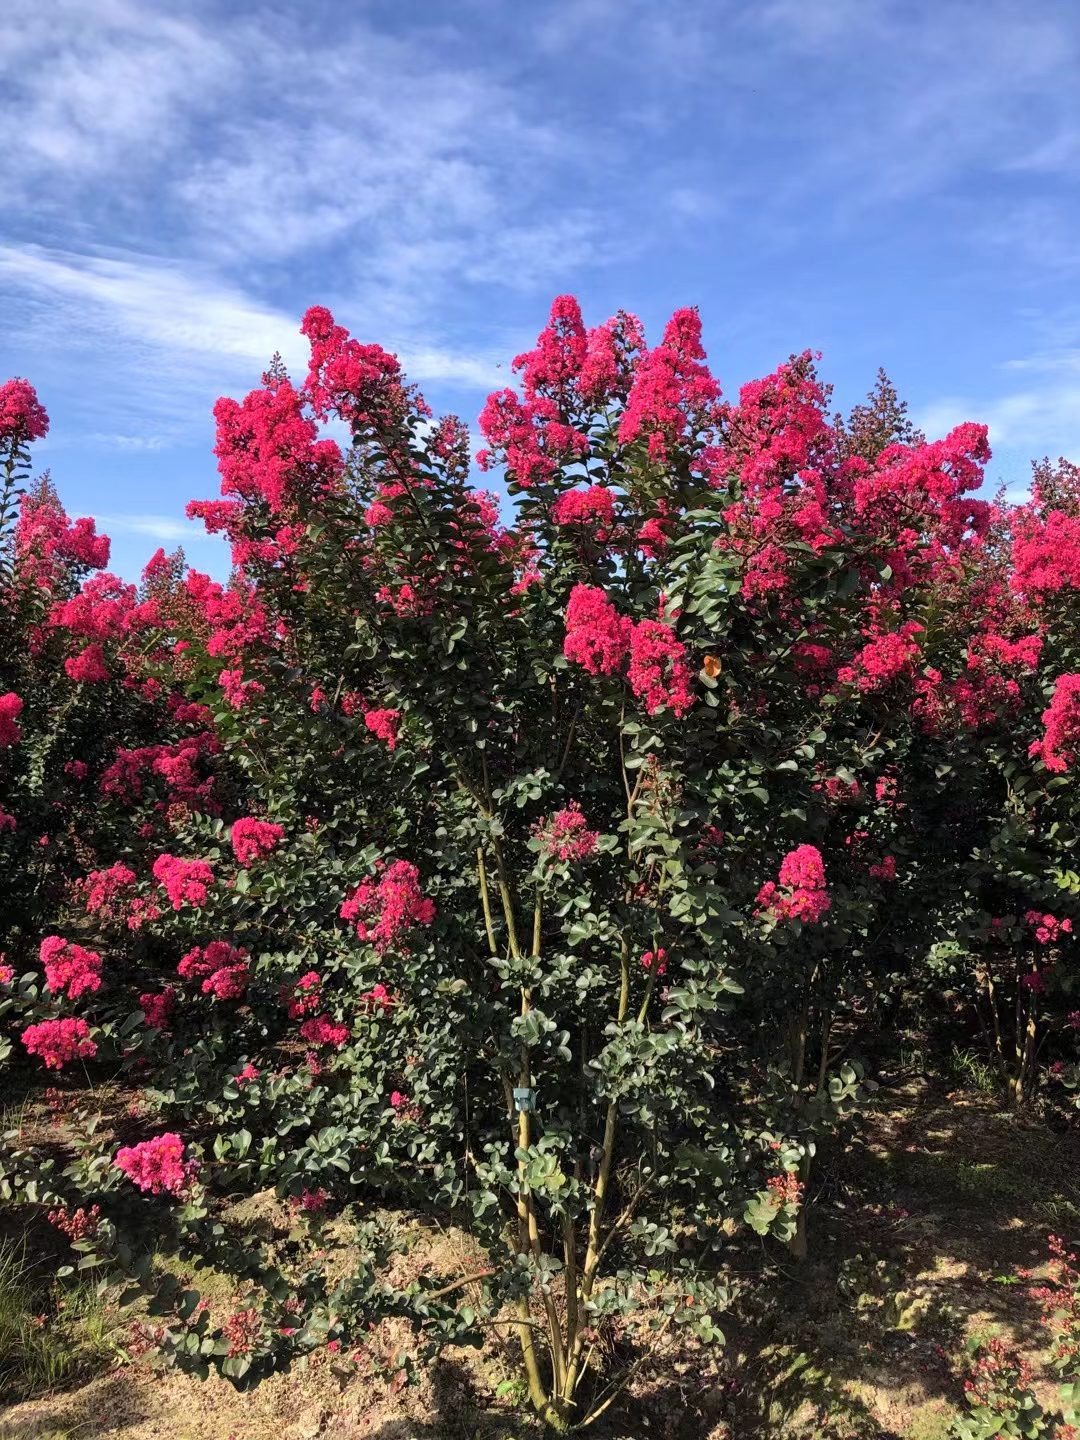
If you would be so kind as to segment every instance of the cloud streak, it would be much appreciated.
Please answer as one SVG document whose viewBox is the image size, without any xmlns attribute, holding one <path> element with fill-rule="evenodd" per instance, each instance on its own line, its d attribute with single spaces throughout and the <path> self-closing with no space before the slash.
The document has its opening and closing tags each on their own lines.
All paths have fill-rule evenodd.
<svg viewBox="0 0 1080 1440">
<path fill-rule="evenodd" d="M 172 516 L 149 514 L 112 514 L 98 513 L 93 516 L 101 532 L 113 536 L 131 536 L 144 537 L 159 541 L 165 544 L 178 543 L 188 546 L 192 544 L 208 544 L 220 548 L 224 543 L 220 537 L 208 534 L 200 523 L 185 521 Z"/>
</svg>

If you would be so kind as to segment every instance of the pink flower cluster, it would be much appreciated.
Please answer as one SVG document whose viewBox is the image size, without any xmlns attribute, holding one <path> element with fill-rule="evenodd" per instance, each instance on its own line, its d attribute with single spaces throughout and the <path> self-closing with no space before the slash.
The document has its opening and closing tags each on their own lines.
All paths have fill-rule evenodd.
<svg viewBox="0 0 1080 1440">
<path fill-rule="evenodd" d="M 234 669 L 224 669 L 219 673 L 218 682 L 224 692 L 226 702 L 234 710 L 242 709 L 253 695 L 265 693 L 265 687 L 258 681 L 244 681 L 243 676 L 244 672 L 242 667 Z"/>
<path fill-rule="evenodd" d="M 637 316 L 624 311 L 620 311 L 601 325 L 586 330 L 586 350 L 576 385 L 583 404 L 600 409 L 612 399 L 625 399 L 631 388 L 638 363 L 645 348 L 643 327 Z"/>
<path fill-rule="evenodd" d="M 366 728 L 376 737 L 385 741 L 389 750 L 395 750 L 401 719 L 401 711 L 385 708 L 383 709 L 366 709 L 364 717 Z"/>
<path fill-rule="evenodd" d="M 170 799 L 197 805 L 205 805 L 207 797 L 213 788 L 213 777 L 202 778 L 198 770 L 203 757 L 214 754 L 219 746 L 216 737 L 210 732 L 205 731 L 198 734 L 186 736 L 173 745 L 159 744 L 132 749 L 118 748 L 113 760 L 100 777 L 101 794 L 128 804 L 133 803 L 142 797 L 144 776 L 151 773 L 164 781 Z"/>
<path fill-rule="evenodd" d="M 280 1002 L 285 1005 L 290 1018 L 299 1019 L 318 1011 L 322 1003 L 321 978 L 317 971 L 309 971 L 294 984 L 280 986 Z"/>
<path fill-rule="evenodd" d="M 241 817 L 233 823 L 231 831 L 231 843 L 236 858 L 242 866 L 249 867 L 257 860 L 269 856 L 285 834 L 282 825 L 249 817 Z"/>
<path fill-rule="evenodd" d="M 913 637 L 922 632 L 923 627 L 915 622 L 907 622 L 896 631 L 876 635 L 857 653 L 850 665 L 841 667 L 837 673 L 839 683 L 854 685 L 863 693 L 874 693 L 882 690 L 895 681 L 911 674 L 920 651 Z"/>
<path fill-rule="evenodd" d="M 673 314 L 666 327 L 660 345 L 648 352 L 638 364 L 632 388 L 620 421 L 618 435 L 620 443 L 627 444 L 646 436 L 650 458 L 660 463 L 667 461 L 669 449 L 697 436 L 711 425 L 713 408 L 720 395 L 720 388 L 704 362 L 706 357 L 701 342 L 701 322 L 696 309 L 680 309 Z"/>
<path fill-rule="evenodd" d="M 378 983 L 370 991 L 364 992 L 358 997 L 358 1003 L 362 1010 L 373 1014 L 389 1012 L 397 1002 L 395 998 L 382 983 Z"/>
<path fill-rule="evenodd" d="M 162 619 L 157 601 L 150 599 L 139 603 L 137 588 L 108 573 L 98 573 L 86 580 L 77 595 L 55 606 L 49 618 L 51 627 L 66 630 L 72 635 L 99 642 L 123 637 L 160 624 Z"/>
<path fill-rule="evenodd" d="M 313 1191 L 304 1189 L 300 1196 L 292 1196 L 289 1200 L 290 1207 L 295 1210 L 302 1210 L 308 1213 L 317 1214 L 323 1210 L 330 1198 L 329 1193 L 320 1187 Z"/>
<path fill-rule="evenodd" d="M 152 923 L 161 917 L 162 911 L 153 898 L 137 897 L 131 900 L 128 910 L 126 923 L 128 928 L 133 931 L 139 931 L 144 924 Z"/>
<path fill-rule="evenodd" d="M 599 833 L 588 830 L 586 820 L 578 802 L 572 801 L 569 805 L 557 813 L 549 820 L 541 817 L 532 827 L 532 835 L 541 842 L 542 852 L 551 859 L 582 861 L 589 859 L 595 852 L 600 838 Z"/>
<path fill-rule="evenodd" d="M 23 700 L 12 691 L 0 696 L 0 748 L 11 747 L 21 740 L 21 730 L 17 723 L 23 708 Z"/>
<path fill-rule="evenodd" d="M 830 907 L 831 901 L 827 891 L 823 860 L 817 848 L 808 844 L 803 844 L 787 854 L 780 867 L 779 883 L 767 882 L 758 893 L 756 914 L 767 914 L 774 918 L 791 918 L 813 923 L 821 920 Z"/>
<path fill-rule="evenodd" d="M 57 936 L 48 936 L 41 942 L 39 957 L 44 967 L 47 987 L 53 995 L 67 994 L 69 999 L 74 1000 L 84 993 L 97 991 L 101 985 L 101 958 L 97 953 L 86 950 Z"/>
<path fill-rule="evenodd" d="M 570 526 L 589 527 L 599 541 L 605 540 L 610 536 L 615 520 L 615 502 L 611 489 L 600 485 L 592 485 L 584 489 L 569 490 L 560 495 L 553 504 L 551 512 L 553 523 L 562 527 Z"/>
<path fill-rule="evenodd" d="M 184 581 L 184 594 L 212 629 L 205 647 L 210 656 L 239 659 L 251 648 L 265 644 L 269 638 L 269 619 L 258 598 L 255 585 L 237 575 L 227 588 L 194 569 L 188 571 Z"/>
<path fill-rule="evenodd" d="M 533 350 L 515 357 L 513 369 L 522 373 L 522 386 L 527 402 L 540 417 L 568 415 L 578 411 L 602 409 L 613 397 L 627 398 L 645 341 L 639 319 L 621 311 L 602 325 L 586 330 L 577 300 L 572 295 L 560 295 L 552 303 L 549 321 Z"/>
<path fill-rule="evenodd" d="M 659 620 L 644 620 L 636 624 L 619 614 L 603 590 L 578 583 L 571 592 L 566 614 L 565 656 L 593 674 L 617 674 L 629 655 L 629 681 L 634 694 L 642 699 L 650 716 L 667 707 L 680 717 L 693 705 L 692 676 L 685 649 L 670 626 Z"/>
<path fill-rule="evenodd" d="M 249 393 L 241 404 L 226 396 L 218 400 L 214 408 L 217 431 L 215 450 L 222 479 L 222 495 L 264 502 L 273 516 L 282 513 L 304 495 L 332 487 L 340 477 L 343 461 L 339 447 L 333 440 L 319 440 L 315 422 L 303 414 L 303 396 L 284 378 Z"/>
<path fill-rule="evenodd" d="M 71 524 L 54 492 L 47 487 L 23 497 L 15 533 L 15 546 L 23 576 L 27 582 L 49 590 L 60 580 L 67 566 L 100 570 L 108 563 L 110 548 L 108 536 L 97 536 L 94 519 L 84 517 Z"/>
<path fill-rule="evenodd" d="M 219 999 L 238 999 L 243 997 L 248 983 L 248 954 L 245 949 L 234 947 L 223 939 L 211 942 L 201 949 L 197 947 L 186 953 L 177 964 L 177 973 L 182 979 L 201 981 L 202 994 L 210 994 Z"/>
<path fill-rule="evenodd" d="M 311 1044 L 341 1046 L 348 1040 L 349 1028 L 345 1024 L 333 1022 L 327 1014 L 321 1014 L 305 1021 L 300 1027 L 300 1036 Z"/>
<path fill-rule="evenodd" d="M 174 692 L 167 698 L 170 712 L 177 723 L 182 725 L 191 724 L 204 729 L 212 724 L 213 713 L 210 707 L 199 702 L 187 702 L 179 692 Z"/>
<path fill-rule="evenodd" d="M 136 883 L 136 874 L 120 861 L 106 869 L 90 871 L 84 879 L 78 882 L 78 889 L 82 895 L 86 910 L 90 913 L 99 913 L 111 919 L 120 919 L 124 912 L 126 895 Z"/>
<path fill-rule="evenodd" d="M 1057 679 L 1050 705 L 1041 716 L 1045 729 L 1042 739 L 1031 743 L 1029 753 L 1042 759 L 1047 769 L 1062 774 L 1075 762 L 1080 746 L 1080 674 L 1063 674 Z"/>
<path fill-rule="evenodd" d="M 175 911 L 179 911 L 186 901 L 197 907 L 205 903 L 209 886 L 214 883 L 214 876 L 210 865 L 206 861 L 194 860 L 190 861 L 167 854 L 161 854 L 155 862 L 153 868 L 153 876 L 165 889 Z"/>
<path fill-rule="evenodd" d="M 139 996 L 139 1006 L 143 1013 L 146 1025 L 152 1029 L 169 1030 L 171 1018 L 175 1008 L 176 992 L 172 986 L 168 986 L 164 991 L 157 993 L 144 993 Z"/>
<path fill-rule="evenodd" d="M 105 662 L 104 653 L 101 643 L 91 642 L 77 656 L 64 660 L 64 669 L 69 678 L 78 683 L 94 684 L 106 682 L 109 678 L 109 672 Z"/>
<path fill-rule="evenodd" d="M 670 626 L 660 621 L 645 619 L 634 626 L 631 638 L 628 678 L 634 694 L 642 700 L 650 717 L 666 707 L 680 718 L 693 704 L 692 674 L 686 659 L 686 650 Z"/>
<path fill-rule="evenodd" d="M 727 446 L 714 454 L 708 449 L 703 457 L 714 484 L 732 470 L 739 475 L 743 499 L 732 518 L 747 519 L 749 550 L 757 549 L 743 582 L 743 593 L 758 594 L 769 587 L 760 572 L 776 559 L 761 563 L 773 540 L 800 539 L 818 548 L 828 531 L 824 512 L 825 496 L 820 467 L 827 458 L 832 431 L 827 420 L 827 398 L 814 373 L 810 351 L 791 358 L 774 373 L 741 386 L 738 407 L 721 407 Z M 781 548 L 779 566 L 779 589 L 787 585 L 786 556 Z"/>
<path fill-rule="evenodd" d="M 1025 922 L 1034 929 L 1036 939 L 1042 946 L 1057 943 L 1063 935 L 1072 933 L 1072 922 L 1070 918 L 1059 919 L 1051 914 L 1042 914 L 1034 910 L 1028 910 L 1025 915 Z"/>
<path fill-rule="evenodd" d="M 21 1039 L 28 1053 L 42 1058 L 47 1068 L 59 1070 L 67 1063 L 76 1059 L 93 1057 L 98 1049 L 96 1043 L 89 1039 L 89 1028 L 86 1021 L 79 1017 L 44 1021 L 28 1026 L 22 1033 Z"/>
<path fill-rule="evenodd" d="M 390 1100 L 390 1105 L 396 1113 L 396 1118 L 398 1122 L 416 1123 L 420 1120 L 421 1114 L 420 1106 L 404 1093 L 396 1090 L 391 1093 Z"/>
<path fill-rule="evenodd" d="M 48 415 L 38 399 L 35 389 L 26 379 L 14 378 L 0 386 L 0 444 L 15 442 L 20 444 L 41 439 L 47 434 L 49 426 Z"/>
<path fill-rule="evenodd" d="M 586 359 L 588 342 L 579 304 L 572 295 L 560 295 L 553 300 L 548 324 L 538 337 L 536 349 L 516 356 L 511 367 L 522 374 L 523 388 L 527 397 L 533 399 L 542 394 L 557 402 L 563 410 L 570 408 L 574 384 Z"/>
<path fill-rule="evenodd" d="M 660 947 L 655 953 L 651 950 L 644 952 L 641 958 L 642 967 L 648 972 L 655 972 L 659 977 L 667 973 L 667 951 Z"/>
<path fill-rule="evenodd" d="M 384 861 L 378 863 L 376 877 L 364 880 L 354 893 L 343 903 L 340 913 L 342 918 L 355 923 L 358 938 L 372 944 L 379 953 L 392 946 L 403 949 L 403 941 L 414 926 L 431 924 L 435 917 L 435 904 L 422 895 L 419 885 L 419 873 L 415 865 L 398 859 L 387 866 Z"/>
<path fill-rule="evenodd" d="M 185 1158 L 185 1142 L 177 1133 L 169 1132 L 130 1147 L 122 1147 L 117 1153 L 113 1162 L 141 1191 L 156 1194 L 167 1193 L 180 1198 L 188 1190 L 199 1169 L 199 1161 Z"/>
<path fill-rule="evenodd" d="M 983 482 L 985 465 L 990 458 L 986 426 L 968 422 L 955 427 L 943 440 L 911 446 L 895 443 L 880 454 L 876 466 L 857 477 L 854 486 L 854 506 L 856 518 L 899 544 L 889 557 L 898 578 L 908 581 L 913 578 L 908 556 L 917 552 L 921 535 L 931 534 L 936 542 L 929 553 L 934 554 L 942 544 L 954 549 L 968 533 L 985 535 L 993 509 L 987 502 L 962 498 L 966 491 L 978 489 Z"/>
<path fill-rule="evenodd" d="M 311 357 L 306 387 L 314 412 L 324 420 L 332 411 L 354 426 L 383 428 L 402 422 L 412 407 L 418 414 L 431 414 L 422 399 L 403 385 L 399 360 L 376 344 L 362 344 L 349 337 L 348 331 L 334 323 L 332 314 L 325 307 L 313 306 L 305 313 L 300 332 L 310 341 Z"/>
<path fill-rule="evenodd" d="M 1013 545 L 1012 585 L 1021 595 L 1040 601 L 1063 590 L 1080 589 L 1080 518 L 1055 509 L 1043 519 L 1033 518 L 1021 526 Z"/>
<path fill-rule="evenodd" d="M 632 620 L 619 614 L 602 589 L 576 584 L 571 592 L 565 617 L 566 633 L 563 650 L 566 658 L 579 664 L 591 674 L 618 674 L 629 650 L 634 626 Z"/>
<path fill-rule="evenodd" d="M 479 419 L 480 427 L 491 448 L 479 453 L 480 468 L 489 469 L 497 453 L 502 455 L 514 480 L 525 490 L 554 479 L 560 465 L 578 458 L 588 451 L 588 437 L 569 420 L 584 404 L 603 403 L 605 385 L 617 382 L 619 337 L 612 328 L 602 338 L 595 332 L 586 332 L 576 298 L 564 294 L 553 301 L 549 323 L 538 339 L 536 348 L 515 358 L 513 368 L 522 373 L 523 402 L 510 388 L 491 394 Z M 588 397 L 581 391 L 583 378 Z"/>
<path fill-rule="evenodd" d="M 247 964 L 237 964 L 217 969 L 204 979 L 201 986 L 202 993 L 211 995 L 218 1000 L 235 1000 L 242 999 L 246 993 L 249 975 Z"/>
<path fill-rule="evenodd" d="M 586 455 L 589 447 L 588 437 L 560 418 L 557 402 L 542 396 L 522 401 L 511 388 L 489 394 L 478 423 L 490 447 L 478 453 L 477 460 L 482 470 L 490 469 L 499 453 L 503 456 L 512 479 L 521 489 L 528 490 L 552 482 L 560 467 Z"/>
<path fill-rule="evenodd" d="M 815 782 L 812 786 L 813 791 L 824 794 L 831 801 L 837 804 L 852 803 L 858 800 L 860 793 L 860 786 L 858 780 L 846 781 L 838 776 L 829 776 L 821 781 Z"/>
</svg>

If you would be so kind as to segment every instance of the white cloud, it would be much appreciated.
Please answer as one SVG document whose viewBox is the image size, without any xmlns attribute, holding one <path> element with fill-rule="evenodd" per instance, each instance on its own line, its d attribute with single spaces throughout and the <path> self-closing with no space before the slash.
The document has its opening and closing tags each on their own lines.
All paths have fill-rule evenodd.
<svg viewBox="0 0 1080 1440">
<path fill-rule="evenodd" d="M 154 353 L 155 377 L 189 375 L 193 362 L 215 371 L 222 380 L 253 384 L 275 351 L 281 354 L 289 370 L 301 379 L 307 370 L 308 346 L 299 332 L 299 318 L 258 303 L 204 270 L 163 262 L 147 256 L 94 256 L 47 250 L 37 246 L 0 246 L 0 283 L 65 309 L 67 326 L 91 335 L 110 335 L 115 349 L 133 365 L 146 350 Z M 404 344 L 399 355 L 411 379 L 422 382 L 434 380 L 471 388 L 490 386 L 500 381 L 496 361 L 427 345 Z M 122 448 L 156 449 L 166 443 L 165 435 L 122 434 L 111 437 Z"/>
<path fill-rule="evenodd" d="M 70 224 L 72 196 L 81 196 L 83 212 L 96 212 L 106 194 L 108 210 L 93 220 L 130 222 L 132 250 L 163 229 L 172 236 L 173 251 L 227 270 L 337 251 L 331 284 L 338 293 L 356 287 L 374 319 L 418 314 L 448 279 L 472 272 L 510 284 L 530 283 L 513 263 L 494 273 L 509 236 L 520 235 L 519 253 L 531 252 L 531 267 L 562 267 L 582 253 L 585 225 L 572 206 L 560 205 L 558 222 L 523 217 L 541 192 L 549 165 L 585 162 L 576 138 L 563 133 L 542 108 L 526 119 L 520 99 L 497 73 L 498 57 L 466 53 L 453 26 L 445 26 L 434 47 L 418 35 L 381 33 L 358 11 L 330 29 L 305 24 L 303 10 L 171 17 L 135 0 L 53 0 L 54 15 L 29 0 L 11 0 L 10 14 L 0 22 L 0 80 L 8 80 L 8 95 L 0 104 L 0 134 L 15 213 L 20 195 L 31 225 L 57 204 Z"/>
<path fill-rule="evenodd" d="M 277 349 L 289 364 L 303 364 L 304 351 L 297 320 L 256 304 L 236 289 L 209 275 L 142 256 L 126 257 L 83 255 L 31 246 L 0 246 L 0 278 L 13 288 L 69 303 L 88 325 L 114 331 L 127 340 L 187 356 L 201 354 L 264 364 Z"/>
<path fill-rule="evenodd" d="M 88 407 L 99 376 L 112 380 L 93 431 L 128 450 L 165 447 L 203 426 L 214 395 L 253 385 L 275 350 L 295 376 L 306 373 L 307 347 L 297 329 L 307 303 L 326 303 L 359 339 L 397 350 L 412 380 L 476 392 L 503 379 L 490 353 L 491 334 L 468 354 L 462 341 L 443 343 L 465 287 L 566 285 L 569 269 L 608 258 L 587 205 L 538 205 L 553 167 L 584 164 L 579 144 L 539 107 L 533 117 L 498 72 L 504 57 L 467 52 L 452 22 L 443 23 L 436 43 L 407 25 L 397 36 L 379 30 L 361 8 L 317 25 L 302 6 L 273 9 L 184 4 L 166 9 L 140 0 L 11 0 L 0 9 L 0 142 L 6 157 L 0 189 L 5 215 L 0 271 L 8 344 L 62 390 L 77 378 L 79 403 Z"/>
<path fill-rule="evenodd" d="M 151 514 L 95 514 L 94 518 L 101 532 L 114 536 L 123 535 L 146 537 L 166 543 L 198 544 L 205 543 L 220 546 L 223 542 L 220 537 L 208 534 L 200 522 L 192 522 L 174 517 Z"/>
<path fill-rule="evenodd" d="M 82 183 L 120 167 L 142 169 L 185 141 L 190 121 L 206 103 L 223 92 L 238 63 L 208 27 L 160 9 L 123 0 L 7 0 L 0 21 L 0 72 L 7 95 L 0 117 L 0 143 L 7 158 L 4 169 L 5 188 L 16 192 L 43 171 L 61 172 Z"/>
<path fill-rule="evenodd" d="M 165 449 L 169 443 L 169 437 L 161 434 L 155 435 L 105 434 L 95 433 L 87 437 L 93 443 L 124 451 L 151 452 Z"/>
<path fill-rule="evenodd" d="M 1033 186 L 1080 167 L 1080 100 L 1074 83 L 1080 28 L 1071 0 L 989 0 L 941 5 L 934 0 L 668 0 L 555 0 L 508 22 L 487 4 L 446 8 L 430 26 L 403 7 L 223 4 L 221 0 L 8 0 L 0 9 L 0 199 L 5 205 L 0 277 L 9 342 L 55 363 L 56 383 L 92 411 L 96 442 L 130 450 L 165 448 L 207 423 L 213 396 L 252 385 L 275 349 L 298 376 L 307 368 L 298 319 L 309 302 L 327 303 L 356 336 L 397 350 L 412 379 L 476 392 L 507 381 L 491 352 L 522 339 L 476 321 L 478 295 L 514 305 L 517 295 L 577 287 L 590 270 L 645 257 L 663 240 L 675 253 L 634 283 L 662 288 L 677 271 L 681 245 L 715 244 L 718 274 L 736 246 L 830 244 L 836 228 L 883 208 L 917 233 L 942 220 L 919 200 L 950 193 L 973 244 L 1027 245 L 1031 258 L 1065 263 L 1074 229 L 1063 189 L 1008 210 L 993 180 Z M 1004 434 L 1027 437 L 1042 424 L 1070 432 L 1075 391 L 1068 374 L 1047 374 L 982 407 Z M 937 412 L 967 418 L 970 406 L 944 401 Z"/>
<path fill-rule="evenodd" d="M 913 419 L 930 438 L 938 437 L 964 421 L 974 420 L 988 425 L 991 445 L 996 451 L 1002 448 L 1029 456 L 1046 453 L 1071 455 L 1080 458 L 1080 380 L 1079 376 L 1075 381 L 1034 385 L 980 401 L 949 396 L 922 408 Z"/>
</svg>

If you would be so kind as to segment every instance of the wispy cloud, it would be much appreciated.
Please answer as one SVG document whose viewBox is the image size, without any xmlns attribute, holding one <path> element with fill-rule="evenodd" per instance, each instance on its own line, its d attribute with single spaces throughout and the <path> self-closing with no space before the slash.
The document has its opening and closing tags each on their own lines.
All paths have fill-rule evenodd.
<svg viewBox="0 0 1080 1440">
<path fill-rule="evenodd" d="M 136 371 L 151 351 L 154 363 L 146 378 L 159 387 L 164 377 L 191 381 L 193 364 L 222 378 L 254 383 L 274 352 L 280 353 L 291 372 L 303 376 L 307 363 L 307 345 L 299 333 L 299 317 L 261 305 L 239 290 L 196 266 L 162 262 L 151 257 L 79 255 L 31 245 L 20 247 L 0 246 L 0 283 L 48 303 L 65 314 L 64 339 L 69 345 L 72 333 L 81 333 L 91 342 L 107 337 L 126 353 L 126 367 Z M 420 382 L 434 380 L 474 388 L 495 384 L 499 377 L 496 360 L 424 345 L 413 348 L 407 341 L 399 352 L 410 377 Z M 122 434 L 112 437 L 120 448 L 162 448 L 168 436 Z M 36 323 L 36 311 L 30 311 L 29 324 Z"/>
<path fill-rule="evenodd" d="M 436 402 L 475 417 L 483 392 L 508 380 L 507 358 L 527 346 L 553 293 L 576 290 L 594 320 L 626 303 L 654 326 L 674 304 L 700 302 L 707 327 L 722 326 L 725 384 L 761 372 L 794 346 L 823 344 L 838 390 L 856 377 L 832 369 L 846 354 L 852 372 L 883 359 L 940 401 L 924 407 L 932 431 L 961 418 L 989 418 L 999 445 L 1076 448 L 1080 373 L 1070 357 L 1077 335 L 1031 340 L 1024 307 L 1052 309 L 1056 298 L 1036 290 L 1067 282 L 1077 263 L 1080 15 L 1069 0 L 796 0 L 548 0 L 540 7 L 331 5 L 325 0 L 179 0 L 8 0 L 0 9 L 0 246 L 0 362 L 38 382 L 55 421 L 50 441 L 85 495 L 109 484 L 110 511 L 180 510 L 191 488 L 212 490 L 211 405 L 220 392 L 242 393 L 278 350 L 295 375 L 307 367 L 298 321 L 309 303 L 326 303 L 357 337 L 387 345 Z M 1029 352 L 1030 359 L 996 370 L 991 356 Z"/>
<path fill-rule="evenodd" d="M 212 274 L 142 256 L 121 257 L 78 254 L 28 245 L 0 247 L 0 279 L 11 287 L 69 304 L 69 318 L 85 328 L 119 334 L 127 342 L 182 354 L 185 362 L 192 355 L 207 355 L 258 363 L 279 350 L 289 363 L 299 365 L 304 355 L 296 319 L 257 305 L 237 289 L 216 279 Z"/>
<path fill-rule="evenodd" d="M 307 367 L 298 319 L 309 302 L 329 303 L 360 339 L 375 339 L 400 353 L 413 379 L 474 392 L 499 381 L 489 333 L 475 346 L 447 339 L 467 294 L 493 286 L 523 291 L 612 254 L 586 204 L 542 205 L 551 169 L 582 164 L 580 150 L 540 108 L 528 114 L 490 56 L 480 62 L 450 24 L 431 36 L 389 33 L 361 10 L 322 26 L 302 7 L 273 11 L 194 5 L 167 14 L 141 0 L 59 0 L 44 9 L 30 0 L 10 0 L 0 22 L 0 141 L 7 156 L 0 191 L 6 203 L 0 291 L 7 299 L 8 341 L 56 366 L 61 384 L 92 354 L 96 368 L 124 378 L 109 402 L 123 411 L 106 434 L 179 438 L 183 413 L 205 416 L 208 396 L 252 383 L 276 350 L 295 374 Z"/>
<path fill-rule="evenodd" d="M 240 57 L 223 44 L 210 26 L 131 0 L 53 0 L 45 7 L 32 0 L 8 0 L 0 17 L 0 66 L 7 98 L 0 114 L 0 143 L 9 159 L 4 167 L 2 186 L 10 203 L 22 199 L 51 208 L 62 198 L 42 183 L 43 177 L 63 175 L 72 191 L 84 194 L 100 179 L 125 171 L 128 189 L 135 190 L 150 171 L 189 141 L 191 126 L 207 105 L 215 102 L 235 79 Z"/>
<path fill-rule="evenodd" d="M 87 438 L 93 443 L 122 451 L 141 452 L 150 452 L 162 450 L 169 444 L 169 438 L 165 435 L 142 435 L 93 433 Z"/>
<path fill-rule="evenodd" d="M 992 445 L 1025 450 L 1029 454 L 1048 452 L 1080 455 L 1080 378 L 1073 382 L 1032 386 L 982 400 L 958 397 L 946 397 L 920 408 L 915 418 L 919 426 L 929 435 L 940 435 L 966 420 L 975 420 L 988 425 Z"/>
<path fill-rule="evenodd" d="M 208 544 L 219 548 L 223 543 L 220 537 L 208 534 L 200 522 L 191 522 L 171 516 L 150 514 L 111 514 L 99 513 L 93 517 L 101 531 L 114 536 L 132 536 L 145 537 L 165 543 L 180 543 L 186 546 L 193 544 Z"/>
<path fill-rule="evenodd" d="M 1061 349 L 1009 362 L 998 368 L 1003 375 L 1023 377 L 1025 384 L 978 399 L 971 397 L 945 397 L 921 408 L 915 420 L 931 436 L 942 434 L 967 419 L 988 424 L 991 443 L 997 453 L 1025 466 L 1032 455 L 1065 455 L 1080 459 L 1080 349 Z"/>
</svg>

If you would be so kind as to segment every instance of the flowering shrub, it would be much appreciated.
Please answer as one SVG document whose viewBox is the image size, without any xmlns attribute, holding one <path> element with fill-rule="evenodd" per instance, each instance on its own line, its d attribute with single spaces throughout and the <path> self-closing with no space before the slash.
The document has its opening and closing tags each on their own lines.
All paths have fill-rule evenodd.
<svg viewBox="0 0 1080 1440">
<path fill-rule="evenodd" d="M 970 1373 L 964 1381 L 965 1397 L 971 1413 L 955 1421 L 951 1431 L 961 1440 L 997 1440 L 1001 1437 L 1030 1437 L 1062 1434 L 1053 1419 L 1045 1416 L 1032 1391 L 1032 1372 L 1029 1364 L 1001 1339 L 992 1337 L 984 1346 L 973 1348 Z"/>
<path fill-rule="evenodd" d="M 1019 1104 L 1075 1046 L 1074 932 L 1080 880 L 1070 866 L 1080 570 L 1063 547 L 1080 537 L 1080 471 L 1042 468 L 1031 502 L 1012 508 L 973 498 L 989 456 L 984 428 L 967 424 L 928 444 L 880 406 L 837 423 L 808 353 L 726 400 L 708 368 L 696 311 L 677 311 L 653 349 L 633 315 L 588 327 L 571 297 L 560 297 L 535 347 L 514 361 L 521 385 L 488 398 L 480 467 L 504 472 L 507 506 L 471 484 L 469 434 L 454 416 L 436 421 L 387 351 L 356 341 L 320 306 L 303 318 L 312 364 L 296 385 L 275 362 L 250 395 L 215 407 L 221 496 L 190 508 L 231 545 L 234 573 L 224 585 L 157 553 L 137 588 L 103 572 L 109 546 L 88 521 L 71 524 L 47 482 L 27 490 L 29 445 L 47 422 L 25 381 L 1 392 L 0 857 L 15 880 L 2 897 L 4 1054 L 31 1072 L 85 1062 L 140 1088 L 139 1124 L 166 1131 L 113 1151 L 99 1131 L 47 1175 L 32 1148 L 0 1159 L 5 1196 L 72 1214 L 99 1206 L 102 1260 L 152 1290 L 139 1245 L 163 1233 L 244 1284 L 243 1308 L 217 1328 L 190 1297 L 162 1301 L 164 1357 L 248 1383 L 391 1312 L 450 1339 L 474 1336 L 472 1312 L 438 1294 L 378 1287 L 363 1264 L 339 1286 L 314 1273 L 289 1294 L 262 1242 L 237 1245 L 217 1218 L 227 1197 L 271 1187 L 311 1216 L 384 1197 L 470 1217 L 489 1258 L 479 1306 L 510 1315 L 532 1404 L 556 1430 L 596 1419 L 650 1356 L 656 1314 L 711 1343 L 728 1299 L 717 1256 L 742 1226 L 806 1252 L 818 1140 L 858 1105 L 865 1081 L 848 1048 L 861 1025 L 906 992 L 959 998 Z M 1024 1388 L 1000 1356 L 973 1384 Z M 348 456 L 319 429 L 331 417 L 352 432 Z M 590 1356 L 633 1356 L 606 1376 Z"/>
</svg>

